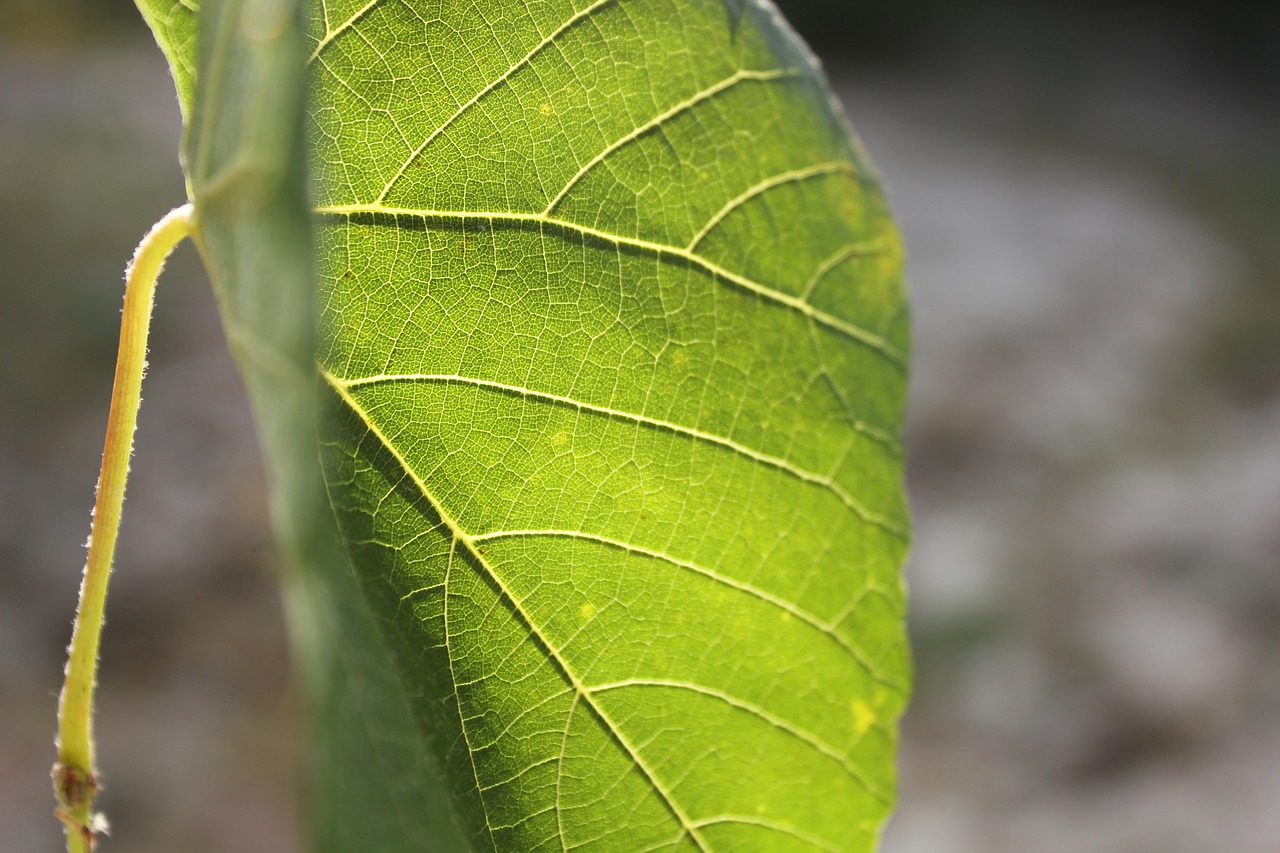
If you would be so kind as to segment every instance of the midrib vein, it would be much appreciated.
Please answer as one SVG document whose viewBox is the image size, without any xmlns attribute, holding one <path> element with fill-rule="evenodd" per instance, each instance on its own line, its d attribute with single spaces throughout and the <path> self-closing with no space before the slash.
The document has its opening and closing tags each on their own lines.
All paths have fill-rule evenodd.
<svg viewBox="0 0 1280 853">
<path fill-rule="evenodd" d="M 349 391 L 326 372 L 320 371 L 326 382 L 394 458 L 403 471 L 409 476 L 444 524 L 498 588 L 528 630 L 550 657 L 581 699 L 604 725 L 678 822 L 683 833 L 687 833 L 701 851 L 710 853 L 710 848 L 694 823 L 684 812 L 661 781 L 622 732 L 620 728 L 592 696 L 576 673 L 526 610 L 523 604 L 484 557 L 474 539 L 451 516 L 414 469 Z"/>
<path fill-rule="evenodd" d="M 663 420 L 609 407 L 589 403 L 570 397 L 489 380 L 457 375 L 433 374 L 386 374 L 348 379 L 328 375 L 348 389 L 374 384 L 399 382 L 450 383 L 485 388 L 571 407 L 669 432 L 721 447 L 828 491 L 863 522 L 881 529 L 898 539 L 907 538 L 901 528 L 880 514 L 872 512 L 855 499 L 831 476 L 810 471 L 782 458 L 763 453 L 726 437 Z M 877 432 L 859 431 L 875 439 Z"/>
<path fill-rule="evenodd" d="M 322 205 L 314 208 L 316 215 L 349 217 L 362 215 L 395 217 L 401 216 L 427 220 L 486 220 L 530 224 L 562 229 L 617 245 L 626 246 L 659 255 L 667 255 L 681 259 L 719 279 L 730 282 L 765 299 L 792 309 L 819 324 L 871 348 L 896 367 L 905 371 L 905 360 L 902 354 L 882 337 L 814 307 L 802 299 L 782 292 L 727 269 L 686 248 L 618 234 L 539 213 L 488 211 L 456 211 L 393 207 L 376 202 L 371 204 Z"/>
</svg>

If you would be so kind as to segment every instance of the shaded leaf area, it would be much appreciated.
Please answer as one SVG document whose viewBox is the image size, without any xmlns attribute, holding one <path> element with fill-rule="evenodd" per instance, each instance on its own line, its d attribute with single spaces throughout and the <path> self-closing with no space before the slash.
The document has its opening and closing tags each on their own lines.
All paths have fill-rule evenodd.
<svg viewBox="0 0 1280 853">
<path fill-rule="evenodd" d="M 272 521 L 290 566 L 283 579 L 293 650 L 308 711 L 305 722 L 311 742 L 302 776 L 307 795 L 310 850 L 455 851 L 466 845 L 449 810 L 441 770 L 411 710 L 385 642 L 355 582 L 325 492 L 316 437 L 315 296 L 304 148 L 304 50 L 299 6 L 292 0 L 204 0 L 199 11 L 198 54 L 186 55 L 193 42 L 165 43 L 171 29 L 154 30 L 174 66 L 181 98 L 185 67 L 196 68 L 193 107 L 188 110 L 183 159 L 195 204 L 198 228 L 195 236 L 218 298 L 223 324 L 252 401 L 272 489 Z M 169 20 L 181 20 L 191 5 L 180 0 L 170 4 Z"/>
<path fill-rule="evenodd" d="M 892 801 L 895 734 L 909 679 L 899 569 L 906 546 L 900 434 L 907 341 L 899 244 L 869 166 L 851 139 L 808 55 L 766 4 L 643 0 L 471 4 L 332 1 L 310 5 L 311 166 L 314 171 L 326 416 L 322 446 L 329 492 L 360 584 L 386 639 L 413 713 L 442 756 L 475 848 L 507 850 L 870 850 Z"/>
</svg>

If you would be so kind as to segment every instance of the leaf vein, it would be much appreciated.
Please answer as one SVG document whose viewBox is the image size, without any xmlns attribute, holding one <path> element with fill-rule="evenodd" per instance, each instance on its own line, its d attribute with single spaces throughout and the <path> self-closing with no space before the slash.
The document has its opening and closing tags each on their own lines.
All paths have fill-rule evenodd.
<svg viewBox="0 0 1280 853">
<path fill-rule="evenodd" d="M 572 725 L 573 717 L 579 702 L 579 695 L 575 693 L 566 719 L 557 766 L 554 805 L 556 816 L 557 827 L 562 853 L 567 853 L 568 847 L 564 824 L 564 819 L 562 803 L 562 783 L 564 772 L 564 766 L 568 745 L 569 735 Z"/>
<path fill-rule="evenodd" d="M 800 298 L 807 302 L 811 297 L 818 284 L 833 270 L 852 258 L 883 254 L 889 250 L 889 245 L 880 240 L 862 242 L 854 242 L 846 244 L 820 263 L 806 285 Z"/>
<path fill-rule="evenodd" d="M 585 175 L 610 155 L 635 140 L 680 114 L 744 81 L 767 82 L 794 76 L 798 73 L 793 69 L 779 69 L 764 71 L 740 69 L 728 77 L 698 92 L 651 119 L 609 145 L 584 165 L 578 171 L 551 200 L 541 213 L 548 217 Z"/>
<path fill-rule="evenodd" d="M 800 831 L 789 825 L 756 816 L 724 814 L 702 819 L 697 822 L 699 827 L 730 823 L 754 826 L 788 835 L 829 853 L 839 853 L 839 848 Z"/>
<path fill-rule="evenodd" d="M 532 59 L 569 29 L 589 17 L 604 6 L 622 0 L 596 0 L 590 5 L 575 13 L 536 45 L 527 53 L 504 72 L 488 83 L 431 132 L 385 185 L 373 204 L 381 204 L 395 185 L 421 153 L 450 126 L 488 94 L 504 83 L 517 71 L 529 63 Z"/>
<path fill-rule="evenodd" d="M 839 764 L 843 770 L 872 796 L 887 804 L 888 798 L 862 775 L 853 764 L 848 755 L 842 753 L 816 735 L 752 702 L 747 701 L 721 690 L 692 682 L 668 679 L 633 678 L 588 687 L 588 692 L 597 693 L 633 687 L 654 687 L 684 690 L 707 696 L 755 716 L 787 734 L 796 738 L 827 758 Z"/>
<path fill-rule="evenodd" d="M 451 540 L 449 555 L 445 571 L 442 615 L 444 652 L 449 666 L 450 680 L 454 685 L 453 697 L 456 703 L 461 731 L 481 807 L 484 823 L 490 843 L 496 853 L 498 848 L 493 826 L 490 819 L 484 791 L 475 761 L 475 753 L 469 738 L 465 714 L 462 705 L 462 699 L 458 689 L 459 685 L 453 663 L 453 653 L 450 645 L 449 626 L 449 585 L 458 539 L 456 533 Z"/>
<path fill-rule="evenodd" d="M 349 389 L 373 384 L 399 382 L 455 383 L 490 389 L 559 404 L 662 430 L 721 447 L 828 491 L 863 522 L 881 529 L 898 539 L 906 538 L 900 528 L 882 515 L 872 512 L 858 501 L 831 476 L 816 473 L 782 458 L 761 452 L 729 438 L 673 422 L 582 401 L 570 397 L 489 380 L 457 375 L 431 374 L 382 374 L 373 376 L 348 379 L 334 377 L 330 379 Z M 879 431 L 864 427 L 860 432 L 882 442 Z"/>
<path fill-rule="evenodd" d="M 472 535 L 470 540 L 477 543 L 505 538 L 567 538 L 593 542 L 659 560 L 705 577 L 715 582 L 752 596 L 790 614 L 836 643 L 877 682 L 897 691 L 904 690 L 901 685 L 883 676 L 864 656 L 861 651 L 838 632 L 833 624 L 825 622 L 812 613 L 781 597 L 688 560 L 682 559 L 658 550 L 602 535 L 581 531 L 557 529 L 510 529 L 490 531 Z"/>
<path fill-rule="evenodd" d="M 857 175 L 853 163 L 843 160 L 819 163 L 802 169 L 788 171 L 765 179 L 750 187 L 729 201 L 706 222 L 684 249 L 688 252 L 693 252 L 703 239 L 731 213 L 752 199 L 776 187 L 834 174 Z"/>
<path fill-rule="evenodd" d="M 478 212 L 430 210 L 384 206 L 380 202 L 372 204 L 350 204 L 318 206 L 313 210 L 317 215 L 349 218 L 362 215 L 412 218 L 426 220 L 484 220 L 541 225 L 565 230 L 610 243 L 656 254 L 680 258 L 717 278 L 731 283 L 763 298 L 794 310 L 824 327 L 860 343 L 875 351 L 899 370 L 905 370 L 905 360 L 901 352 L 879 335 L 814 307 L 807 302 L 727 269 L 686 248 L 618 234 L 566 220 L 533 213 L 488 211 Z"/>
<path fill-rule="evenodd" d="M 330 29 L 328 21 L 328 11 L 325 7 L 324 12 L 327 32 L 320 40 L 306 60 L 306 65 L 311 65 L 321 52 L 341 34 L 352 27 L 370 11 L 384 0 L 371 0 L 336 28 Z"/>
</svg>

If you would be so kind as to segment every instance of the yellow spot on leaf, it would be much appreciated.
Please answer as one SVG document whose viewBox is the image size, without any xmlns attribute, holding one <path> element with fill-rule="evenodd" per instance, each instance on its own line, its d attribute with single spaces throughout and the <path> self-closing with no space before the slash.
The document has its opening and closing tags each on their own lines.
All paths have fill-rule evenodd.
<svg viewBox="0 0 1280 853">
<path fill-rule="evenodd" d="M 557 448 L 565 446 L 569 441 L 569 434 L 564 431 L 559 431 L 551 439 L 552 445 Z"/>
<path fill-rule="evenodd" d="M 876 712 L 868 705 L 863 701 L 855 699 L 852 707 L 854 719 L 854 726 L 856 734 L 860 736 L 864 735 L 872 726 L 876 721 Z"/>
<path fill-rule="evenodd" d="M 539 107 L 539 111 L 542 115 L 547 116 L 551 115 L 554 111 L 552 105 L 548 103 L 544 103 Z"/>
<path fill-rule="evenodd" d="M 586 602 L 579 608 L 579 612 L 583 620 L 588 620 L 593 617 L 596 611 L 595 607 L 590 602 Z"/>
</svg>

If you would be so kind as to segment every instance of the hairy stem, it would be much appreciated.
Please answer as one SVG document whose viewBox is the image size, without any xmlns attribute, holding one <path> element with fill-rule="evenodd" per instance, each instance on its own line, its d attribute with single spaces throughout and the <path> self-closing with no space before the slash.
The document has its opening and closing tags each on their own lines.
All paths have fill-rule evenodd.
<svg viewBox="0 0 1280 853">
<path fill-rule="evenodd" d="M 173 210 L 153 226 L 138 246 L 127 270 L 120 339 L 101 470 L 97 490 L 87 556 L 59 708 L 58 759 L 52 771 L 58 806 L 54 813 L 66 824 L 69 853 L 87 853 L 93 849 L 95 832 L 102 820 L 91 811 L 98 787 L 92 729 L 92 712 L 98 654 L 108 580 L 118 532 L 138 409 L 156 281 L 168 255 L 193 229 L 193 209 L 189 203 Z"/>
</svg>

